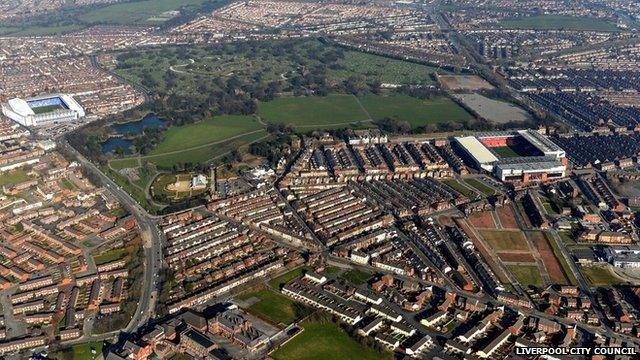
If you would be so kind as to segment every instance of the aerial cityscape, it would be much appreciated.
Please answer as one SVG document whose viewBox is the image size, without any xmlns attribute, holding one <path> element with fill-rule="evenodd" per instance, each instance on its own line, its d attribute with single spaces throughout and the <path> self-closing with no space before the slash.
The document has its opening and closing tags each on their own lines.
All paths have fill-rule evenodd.
<svg viewBox="0 0 640 360">
<path fill-rule="evenodd" d="M 626 0 L 2 0 L 0 8 L 0 359 L 167 359 L 640 359 L 640 1 Z"/>
</svg>

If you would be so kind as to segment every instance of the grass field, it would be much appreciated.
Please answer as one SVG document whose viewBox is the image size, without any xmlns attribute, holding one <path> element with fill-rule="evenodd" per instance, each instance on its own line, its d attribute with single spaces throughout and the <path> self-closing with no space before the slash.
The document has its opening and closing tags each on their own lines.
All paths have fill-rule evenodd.
<svg viewBox="0 0 640 360">
<path fill-rule="evenodd" d="M 602 267 L 598 266 L 592 266 L 588 267 L 582 266 L 581 265 L 580 270 L 588 282 L 593 286 L 606 286 L 617 285 L 625 283 L 625 281 L 616 275 L 606 266 Z"/>
<path fill-rule="evenodd" d="M 361 285 L 367 283 L 367 282 L 372 276 L 371 274 L 354 269 L 347 271 L 340 275 L 340 277 L 354 284 L 355 285 Z"/>
<path fill-rule="evenodd" d="M 226 154 L 230 151 L 246 145 L 267 136 L 267 132 L 262 130 L 255 133 L 247 134 L 218 144 L 206 145 L 194 148 L 188 148 L 171 153 L 158 154 L 141 157 L 161 167 L 169 168 L 177 164 L 190 163 L 194 164 L 199 163 L 204 163 Z"/>
<path fill-rule="evenodd" d="M 379 120 L 385 118 L 392 118 L 402 121 L 406 121 L 414 128 L 431 124 L 437 124 L 447 122 L 472 120 L 473 116 L 464 109 L 450 99 L 445 97 L 441 97 L 423 100 L 404 95 L 398 94 L 383 96 L 370 94 L 361 96 L 360 100 L 362 104 L 374 120 Z"/>
<path fill-rule="evenodd" d="M 12 185 L 23 182 L 29 180 L 29 176 L 28 176 L 26 171 L 21 169 L 17 169 L 12 171 L 7 172 L 0 175 L 0 186 Z"/>
<path fill-rule="evenodd" d="M 72 181 L 66 178 L 62 178 L 60 181 L 60 186 L 66 189 L 71 190 L 77 190 L 78 188 Z"/>
<path fill-rule="evenodd" d="M 250 310 L 276 323 L 281 323 L 286 325 L 290 324 L 297 319 L 293 301 L 287 297 L 270 289 L 265 289 L 241 294 L 238 298 L 242 300 L 246 300 L 254 297 L 259 299 L 259 301 L 249 307 Z"/>
<path fill-rule="evenodd" d="M 497 251 L 520 250 L 530 250 L 530 249 L 521 231 L 511 231 L 489 230 L 480 230 L 479 232 L 484 239 L 488 243 Z"/>
<path fill-rule="evenodd" d="M 448 72 L 438 68 L 379 56 L 371 54 L 353 51 L 349 51 L 345 53 L 344 58 L 338 61 L 339 69 L 329 71 L 329 77 L 337 80 L 351 76 L 354 74 L 361 74 L 365 76 L 368 81 L 377 80 L 384 84 L 430 84 L 435 83 L 431 75 L 436 72 L 446 74 Z"/>
<path fill-rule="evenodd" d="M 122 248 L 120 248 L 116 249 L 110 250 L 102 254 L 93 257 L 96 264 L 97 265 L 101 265 L 112 261 L 119 260 L 125 257 L 128 253 L 126 249 Z"/>
<path fill-rule="evenodd" d="M 460 182 L 454 179 L 445 179 L 447 180 L 442 180 L 443 183 L 452 188 L 463 195 L 464 196 L 468 198 L 472 198 L 476 196 L 477 194 L 470 189 L 461 184 Z"/>
<path fill-rule="evenodd" d="M 310 267 L 302 266 L 290 271 L 270 280 L 268 283 L 270 287 L 277 291 L 279 291 L 282 285 L 284 285 L 290 282 L 295 279 L 300 278 L 305 272 L 310 270 Z"/>
<path fill-rule="evenodd" d="M 135 158 L 125 158 L 121 159 L 115 159 L 111 161 L 110 162 L 111 167 L 115 169 L 115 170 L 119 170 L 125 168 L 130 168 L 137 167 L 138 165 L 138 160 Z"/>
<path fill-rule="evenodd" d="M 189 6 L 193 7 L 202 5 L 206 0 L 148 0 L 144 1 L 124 2 L 94 9 L 87 12 L 80 16 L 80 20 L 87 23 L 129 24 L 152 24 L 158 22 L 149 19 L 158 16 L 164 12 L 174 10 L 178 10 L 184 6 Z"/>
<path fill-rule="evenodd" d="M 323 322 L 307 322 L 302 324 L 304 331 L 296 336 L 282 347 L 271 354 L 271 357 L 276 360 L 323 360 L 327 359 L 338 360 L 349 360 L 353 359 L 366 360 L 372 360 L 391 359 L 394 357 L 389 353 L 380 353 L 361 345 L 340 329 L 338 325 L 329 321 Z"/>
<path fill-rule="evenodd" d="M 490 196 L 495 194 L 495 190 L 492 188 L 486 185 L 481 181 L 476 179 L 470 178 L 471 179 L 466 179 L 465 182 L 474 188 L 478 190 L 487 196 Z"/>
<path fill-rule="evenodd" d="M 544 283 L 541 277 L 540 272 L 537 266 L 533 265 L 508 265 L 507 268 L 521 285 L 526 286 L 532 285 L 539 287 L 543 287 Z"/>
<path fill-rule="evenodd" d="M 61 351 L 51 354 L 52 358 L 59 360 L 73 359 L 74 360 L 84 360 L 97 358 L 101 354 L 103 346 L 103 342 L 93 342 L 74 346 L 70 349 Z M 92 352 L 93 349 L 95 352 L 95 356 Z"/>
<path fill-rule="evenodd" d="M 207 144 L 223 140 L 263 128 L 253 116 L 246 116 L 222 115 L 211 118 L 199 123 L 180 126 L 175 126 L 171 127 L 165 132 L 163 141 L 148 155 L 155 155 L 182 150 Z"/>
<path fill-rule="evenodd" d="M 258 113 L 266 122 L 275 123 L 282 123 L 291 125 L 302 130 L 318 128 L 323 128 L 324 125 L 347 124 L 365 120 L 368 120 L 368 116 L 359 105 L 356 98 L 352 95 L 340 94 L 332 94 L 324 97 L 313 96 L 309 97 L 281 97 L 272 101 L 260 103 Z"/>
<path fill-rule="evenodd" d="M 50 35 L 61 35 L 65 34 L 82 29 L 83 26 L 75 24 L 68 25 L 62 25 L 40 26 L 14 27 L 0 27 L 0 35 L 5 36 L 11 35 L 12 36 L 27 36 Z"/>
<path fill-rule="evenodd" d="M 552 29 L 578 30 L 607 31 L 616 31 L 617 29 L 615 24 L 611 22 L 595 18 L 577 17 L 558 15 L 540 15 L 536 16 L 515 18 L 500 21 L 503 27 L 515 29 L 535 29 L 539 30 Z"/>
</svg>

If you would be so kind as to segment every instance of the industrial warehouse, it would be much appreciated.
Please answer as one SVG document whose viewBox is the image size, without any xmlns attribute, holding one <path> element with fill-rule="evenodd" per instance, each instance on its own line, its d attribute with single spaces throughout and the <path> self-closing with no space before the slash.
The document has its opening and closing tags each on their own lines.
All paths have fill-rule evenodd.
<svg viewBox="0 0 640 360">
<path fill-rule="evenodd" d="M 458 137 L 454 138 L 456 144 L 478 168 L 493 173 L 500 181 L 526 184 L 551 180 L 566 177 L 567 160 L 565 151 L 546 137 L 535 130 L 529 130 L 506 131 L 481 133 L 471 136 Z"/>
</svg>

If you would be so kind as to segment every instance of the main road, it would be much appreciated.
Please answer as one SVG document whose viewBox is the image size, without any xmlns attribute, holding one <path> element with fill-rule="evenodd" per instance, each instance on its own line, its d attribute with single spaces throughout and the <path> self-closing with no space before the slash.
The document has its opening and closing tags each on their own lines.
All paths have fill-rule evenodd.
<svg viewBox="0 0 640 360">
<path fill-rule="evenodd" d="M 163 266 L 163 258 L 162 254 L 163 238 L 158 228 L 155 217 L 150 215 L 125 191 L 116 184 L 98 168 L 64 140 L 60 140 L 59 144 L 63 149 L 74 155 L 77 161 L 89 171 L 99 178 L 101 183 L 120 203 L 125 209 L 129 211 L 136 220 L 140 228 L 143 242 L 144 256 L 145 257 L 143 282 L 140 284 L 142 291 L 136 311 L 126 328 L 121 331 L 130 332 L 135 330 L 149 320 L 153 314 L 158 296 L 158 275 Z"/>
</svg>

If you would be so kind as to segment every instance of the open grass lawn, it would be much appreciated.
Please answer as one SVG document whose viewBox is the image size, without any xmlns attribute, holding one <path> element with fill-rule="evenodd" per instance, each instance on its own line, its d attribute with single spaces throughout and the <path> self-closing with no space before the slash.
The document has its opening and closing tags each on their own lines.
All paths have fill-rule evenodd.
<svg viewBox="0 0 640 360">
<path fill-rule="evenodd" d="M 520 29 L 539 29 L 537 30 L 552 29 L 579 30 L 610 31 L 616 31 L 617 27 L 614 23 L 600 19 L 581 17 L 576 17 L 560 15 L 538 15 L 540 16 L 522 17 L 509 19 L 500 21 L 502 25 L 507 28 Z"/>
<path fill-rule="evenodd" d="M 242 300 L 246 300 L 254 297 L 259 299 L 259 301 L 249 307 L 250 310 L 276 323 L 281 323 L 287 325 L 293 323 L 297 318 L 294 306 L 294 302 L 289 298 L 270 289 L 263 289 L 265 290 L 254 291 L 241 294 L 238 298 Z"/>
<path fill-rule="evenodd" d="M 64 178 L 60 180 L 60 186 L 61 186 L 66 189 L 71 190 L 77 190 L 78 188 L 72 181 L 66 178 Z"/>
<path fill-rule="evenodd" d="M 530 250 L 522 231 L 487 230 L 479 230 L 479 232 L 486 242 L 490 244 L 495 251 L 522 250 Z"/>
<path fill-rule="evenodd" d="M 96 265 L 100 265 L 113 261 L 123 259 L 127 254 L 128 253 L 126 249 L 122 248 L 118 248 L 116 249 L 110 250 L 102 254 L 95 256 L 94 257 L 94 258 Z"/>
<path fill-rule="evenodd" d="M 271 354 L 272 358 L 278 360 L 324 360 L 328 359 L 337 360 L 350 360 L 354 359 L 365 360 L 372 360 L 393 359 L 392 353 L 380 353 L 364 346 L 360 344 L 346 333 L 342 331 L 338 325 L 330 321 L 318 322 L 313 322 L 309 321 L 301 325 L 305 329 L 282 347 Z"/>
<path fill-rule="evenodd" d="M 347 271 L 340 275 L 340 277 L 354 284 L 355 285 L 361 285 L 367 283 L 367 281 L 373 276 L 370 274 L 359 270 L 353 269 Z"/>
<path fill-rule="evenodd" d="M 465 182 L 474 188 L 480 191 L 487 196 L 490 196 L 495 194 L 495 190 L 482 182 L 482 181 L 476 179 L 470 178 L 471 179 L 466 179 Z"/>
<path fill-rule="evenodd" d="M 192 7 L 199 6 L 206 0 L 148 0 L 144 1 L 125 2 L 97 8 L 84 13 L 79 19 L 85 22 L 91 23 L 126 24 L 139 24 L 158 23 L 150 19 L 167 11 L 178 10 L 184 6 L 188 6 Z"/>
<path fill-rule="evenodd" d="M 12 171 L 7 172 L 0 175 L 0 186 L 11 185 L 17 184 L 25 181 L 29 180 L 29 176 L 28 176 L 26 171 L 21 169 L 17 169 Z"/>
<path fill-rule="evenodd" d="M 117 159 L 110 161 L 110 166 L 115 169 L 118 170 L 126 168 L 133 168 L 138 166 L 138 160 L 135 158 L 124 158 L 122 159 Z"/>
<path fill-rule="evenodd" d="M 470 120 L 474 117 L 464 109 L 447 97 L 440 97 L 432 99 L 423 100 L 400 94 L 384 95 L 378 95 L 368 94 L 359 97 L 362 104 L 374 120 L 379 120 L 385 118 L 393 118 L 402 121 L 406 121 L 414 128 L 431 124 L 436 124 L 448 122 Z"/>
<path fill-rule="evenodd" d="M 71 24 L 69 25 L 62 25 L 40 26 L 11 27 L 0 27 L 0 35 L 5 36 L 27 36 L 50 35 L 61 35 L 65 34 L 82 29 L 83 25 Z"/>
<path fill-rule="evenodd" d="M 617 285 L 625 283 L 625 281 L 616 275 L 606 266 L 581 266 L 580 270 L 588 282 L 593 286 L 606 286 Z"/>
<path fill-rule="evenodd" d="M 454 179 L 445 179 L 447 180 L 442 180 L 443 183 L 455 190 L 464 196 L 468 198 L 472 198 L 476 196 L 477 194 L 470 189 L 466 187 L 456 180 Z"/>
<path fill-rule="evenodd" d="M 540 272 L 537 266 L 533 265 L 510 265 L 506 267 L 513 275 L 521 285 L 526 286 L 532 285 L 539 287 L 543 287 L 544 283 L 541 277 Z"/>
<path fill-rule="evenodd" d="M 324 128 L 325 125 L 342 124 L 347 125 L 350 123 L 367 120 L 368 116 L 359 105 L 356 98 L 352 95 L 340 94 L 331 94 L 323 97 L 319 96 L 297 97 L 281 97 L 271 101 L 260 103 L 258 113 L 266 122 L 275 123 L 282 123 L 294 126 L 302 130 L 320 128 Z"/>
<path fill-rule="evenodd" d="M 51 354 L 51 357 L 58 360 L 68 359 L 79 360 L 89 360 L 97 358 L 101 354 L 103 346 L 103 342 L 95 342 L 78 345 L 76 345 L 71 348 L 62 350 Z M 95 354 L 91 353 L 94 349 Z"/>
<path fill-rule="evenodd" d="M 223 140 L 263 128 L 254 117 L 249 116 L 227 115 L 220 115 L 198 123 L 181 126 L 175 126 L 171 127 L 165 132 L 163 141 L 157 147 L 151 151 L 149 155 L 154 155 L 163 154 L 169 152 L 183 150 Z"/>
<path fill-rule="evenodd" d="M 435 67 L 398 60 L 367 53 L 352 51 L 345 52 L 344 58 L 338 61 L 339 69 L 334 69 L 329 71 L 330 77 L 336 79 L 347 78 L 356 74 L 362 74 L 368 82 L 377 80 L 384 84 L 430 84 L 435 83 L 431 75 L 436 72 L 445 74 L 447 71 Z"/>
<path fill-rule="evenodd" d="M 240 136 L 231 140 L 212 145 L 206 145 L 194 148 L 189 148 L 172 153 L 143 156 L 142 158 L 162 168 L 170 168 L 176 164 L 193 163 L 191 164 L 202 163 L 206 163 L 219 157 L 223 156 L 231 151 L 261 139 L 268 135 L 265 130 Z"/>
</svg>

